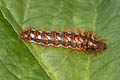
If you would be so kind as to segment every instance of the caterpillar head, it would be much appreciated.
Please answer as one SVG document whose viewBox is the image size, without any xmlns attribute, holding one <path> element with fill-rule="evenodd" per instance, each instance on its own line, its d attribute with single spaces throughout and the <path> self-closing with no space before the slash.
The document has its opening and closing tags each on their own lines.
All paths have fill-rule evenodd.
<svg viewBox="0 0 120 80">
<path fill-rule="evenodd" d="M 96 41 L 96 45 L 94 46 L 95 50 L 95 51 L 100 52 L 104 51 L 107 47 L 106 42 L 105 44 L 104 40 L 101 39 Z"/>
</svg>

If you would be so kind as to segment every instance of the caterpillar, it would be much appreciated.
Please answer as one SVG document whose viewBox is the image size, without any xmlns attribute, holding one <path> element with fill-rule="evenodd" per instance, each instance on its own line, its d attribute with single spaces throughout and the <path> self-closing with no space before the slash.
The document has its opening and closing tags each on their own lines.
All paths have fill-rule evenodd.
<svg viewBox="0 0 120 80">
<path fill-rule="evenodd" d="M 25 30 L 22 32 L 21 32 L 19 36 L 20 38 L 21 39 L 25 41 L 32 42 L 36 44 L 40 44 L 44 46 L 52 46 L 56 47 L 71 48 L 73 50 L 77 49 L 77 50 L 81 51 L 90 52 L 96 53 L 97 52 L 103 52 L 107 47 L 107 46 L 104 40 L 100 38 L 97 38 L 93 32 L 89 31 L 82 30 L 79 32 L 71 32 L 67 31 L 63 32 L 55 31 L 45 31 L 35 30 L 34 28 L 30 28 L 30 29 Z"/>
</svg>

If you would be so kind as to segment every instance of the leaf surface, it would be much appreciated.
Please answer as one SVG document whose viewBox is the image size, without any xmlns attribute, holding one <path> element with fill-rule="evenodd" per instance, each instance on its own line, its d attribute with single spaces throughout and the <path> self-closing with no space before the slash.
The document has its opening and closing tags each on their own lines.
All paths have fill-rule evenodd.
<svg viewBox="0 0 120 80">
<path fill-rule="evenodd" d="M 1 25 L 0 26 L 0 45 L 2 45 L 0 48 L 0 66 L 2 69 L 2 71 L 0 71 L 0 79 L 2 80 L 6 79 L 5 73 L 7 73 L 10 80 L 18 80 L 16 79 L 23 80 L 29 80 L 27 79 L 36 80 L 119 80 L 120 78 L 119 73 L 120 75 L 120 67 L 119 69 L 120 63 L 120 35 L 119 37 L 120 29 L 120 0 L 0 0 L 0 8 L 2 13 L 0 16 L 1 16 L 0 21 Z M 107 44 L 107 50 L 106 50 L 102 53 L 95 56 L 91 56 L 84 53 L 85 52 L 77 51 L 78 50 L 73 51 L 70 49 L 57 48 L 49 47 L 43 47 L 39 45 L 36 45 L 32 43 L 28 43 L 20 40 L 18 36 L 22 29 L 27 29 L 31 26 L 34 26 L 34 28 L 42 30 L 45 30 L 45 28 L 49 28 L 52 32 L 57 26 L 61 31 L 64 31 L 66 27 L 67 27 L 73 31 L 76 26 L 79 29 L 84 29 L 88 30 L 93 31 L 99 36 L 105 39 L 105 40 Z"/>
</svg>

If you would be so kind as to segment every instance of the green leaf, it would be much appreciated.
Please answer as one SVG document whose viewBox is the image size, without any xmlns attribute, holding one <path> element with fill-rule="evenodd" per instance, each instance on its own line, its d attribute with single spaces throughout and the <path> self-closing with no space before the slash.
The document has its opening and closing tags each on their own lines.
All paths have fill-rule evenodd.
<svg viewBox="0 0 120 80">
<path fill-rule="evenodd" d="M 0 11 L 0 80 L 29 80 L 27 79 L 32 80 L 50 80 L 50 79 L 38 62 L 33 56 L 29 50 L 23 43 L 22 41 L 18 39 L 18 35 L 15 32 L 12 27 L 3 17 Z"/>
<path fill-rule="evenodd" d="M 120 74 L 120 38 L 119 33 L 120 35 L 120 0 L 0 0 L 0 9 L 2 13 L 0 16 L 0 70 L 0 80 L 18 80 L 16 79 L 23 80 L 119 80 L 120 78 L 119 74 Z M 107 46 L 107 50 L 106 50 L 102 53 L 94 56 L 88 55 L 83 52 L 77 50 L 73 51 L 70 49 L 56 48 L 58 49 L 51 47 L 43 47 L 39 45 L 36 45 L 32 43 L 29 43 L 22 41 L 18 38 L 19 34 L 22 30 L 22 29 L 26 29 L 30 27 L 30 26 L 34 26 L 34 28 L 42 30 L 45 30 L 46 27 L 50 29 L 50 30 L 54 30 L 57 26 L 62 32 L 67 27 L 69 27 L 72 31 L 76 27 L 79 29 L 83 29 L 90 30 L 96 32 L 97 36 L 99 36 L 106 40 Z"/>
</svg>

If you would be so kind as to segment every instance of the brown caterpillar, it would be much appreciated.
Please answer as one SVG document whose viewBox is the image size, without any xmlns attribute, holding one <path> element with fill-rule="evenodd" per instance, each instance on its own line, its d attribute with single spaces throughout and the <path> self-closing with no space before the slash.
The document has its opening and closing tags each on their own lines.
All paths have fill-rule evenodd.
<svg viewBox="0 0 120 80">
<path fill-rule="evenodd" d="M 78 32 L 71 32 L 67 31 L 63 32 L 55 31 L 44 31 L 36 30 L 32 28 L 25 30 L 22 32 L 21 32 L 19 36 L 20 38 L 21 39 L 25 41 L 32 42 L 36 44 L 40 44 L 45 46 L 49 46 L 50 45 L 56 47 L 61 47 L 59 46 L 66 48 L 76 49 L 80 51 L 83 50 L 81 51 L 90 52 L 94 52 L 92 53 L 100 52 L 104 51 L 107 47 L 106 44 L 103 39 L 99 38 L 96 38 L 95 34 L 92 32 L 91 31 L 85 32 L 85 30 L 81 30 L 78 34 Z"/>
</svg>

